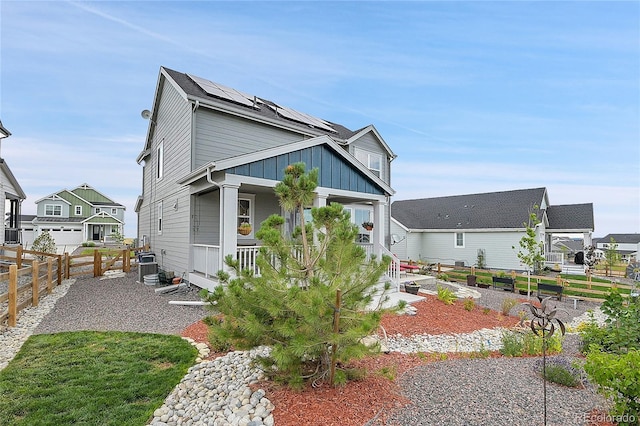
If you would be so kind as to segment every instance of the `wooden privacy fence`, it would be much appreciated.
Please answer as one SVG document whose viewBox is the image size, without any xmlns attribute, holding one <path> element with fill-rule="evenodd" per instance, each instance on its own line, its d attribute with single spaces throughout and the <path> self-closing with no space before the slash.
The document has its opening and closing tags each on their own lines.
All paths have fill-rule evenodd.
<svg viewBox="0 0 640 426">
<path fill-rule="evenodd" d="M 32 261 L 30 266 L 26 266 L 19 269 L 17 265 L 9 265 L 9 271 L 5 273 L 0 274 L 0 281 L 8 281 L 7 292 L 0 294 L 0 325 L 6 321 L 10 327 L 15 327 L 18 313 L 22 310 L 29 306 L 38 306 L 40 298 L 46 296 L 42 293 L 50 294 L 55 286 L 60 284 L 58 267 L 53 258 L 49 258 L 44 262 Z M 20 278 L 31 274 L 31 280 L 29 281 Z"/>
</svg>

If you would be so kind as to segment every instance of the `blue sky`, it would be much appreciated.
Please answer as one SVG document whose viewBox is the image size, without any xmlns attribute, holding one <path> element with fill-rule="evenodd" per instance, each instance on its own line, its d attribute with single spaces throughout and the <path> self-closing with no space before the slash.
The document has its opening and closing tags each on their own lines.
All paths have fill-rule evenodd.
<svg viewBox="0 0 640 426">
<path fill-rule="evenodd" d="M 265 2 L 126 2 L 0 1 L 0 120 L 13 135 L 2 142 L 2 154 L 29 198 L 23 203 L 23 214 L 35 214 L 35 201 L 56 191 L 87 183 L 127 207 L 125 235 L 136 236 L 135 200 L 141 192 L 141 167 L 134 161 L 143 147 L 148 123 L 139 114 L 151 106 L 160 65 L 196 75 L 354 129 L 373 124 L 398 156 L 392 165 L 392 185 L 397 192 L 394 200 L 546 187 L 553 205 L 593 202 L 597 238 L 610 233 L 640 232 L 640 2 L 453 2 Z"/>
</svg>

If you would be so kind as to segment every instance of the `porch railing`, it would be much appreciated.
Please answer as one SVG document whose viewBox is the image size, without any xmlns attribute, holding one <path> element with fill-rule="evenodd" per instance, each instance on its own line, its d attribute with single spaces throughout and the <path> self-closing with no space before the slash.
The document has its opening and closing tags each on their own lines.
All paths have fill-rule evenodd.
<svg viewBox="0 0 640 426">
<path fill-rule="evenodd" d="M 564 263 L 564 253 L 558 252 L 549 252 L 545 253 L 545 264 L 549 264 L 554 265 L 554 264 L 563 265 Z"/>
<path fill-rule="evenodd" d="M 216 245 L 196 244 L 192 244 L 193 256 L 193 270 L 204 275 L 207 278 L 214 277 L 221 268 L 219 259 L 220 247 Z"/>
</svg>

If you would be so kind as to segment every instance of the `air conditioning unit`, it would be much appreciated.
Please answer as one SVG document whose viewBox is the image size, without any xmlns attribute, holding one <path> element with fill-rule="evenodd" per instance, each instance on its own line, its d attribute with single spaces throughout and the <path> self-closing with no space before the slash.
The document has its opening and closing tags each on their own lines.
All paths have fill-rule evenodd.
<svg viewBox="0 0 640 426">
<path fill-rule="evenodd" d="M 144 277 L 145 275 L 156 274 L 158 273 L 158 266 L 157 262 L 148 262 L 146 263 L 139 263 L 138 268 L 139 273 L 139 277 L 138 282 L 142 283 L 143 281 L 144 283 Z"/>
</svg>

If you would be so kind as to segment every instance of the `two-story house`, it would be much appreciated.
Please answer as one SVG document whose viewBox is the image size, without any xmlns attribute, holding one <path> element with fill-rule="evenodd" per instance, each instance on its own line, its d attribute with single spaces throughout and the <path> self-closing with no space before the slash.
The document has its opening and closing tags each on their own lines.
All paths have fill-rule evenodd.
<svg viewBox="0 0 640 426">
<path fill-rule="evenodd" d="M 600 250 L 604 253 L 606 250 L 610 249 L 612 244 L 611 241 L 613 239 L 616 250 L 620 257 L 620 260 L 627 263 L 638 259 L 638 254 L 640 251 L 640 234 L 637 233 L 633 234 L 609 234 L 604 237 L 597 240 L 596 244 L 596 248 Z"/>
<path fill-rule="evenodd" d="M 21 243 L 19 230 L 20 226 L 20 211 L 22 202 L 26 196 L 6 162 L 2 156 L 0 151 L 0 211 L 4 220 L 0 221 L 0 226 L 4 227 L 0 232 L 1 244 L 17 244 Z M 8 138 L 11 134 L 2 124 L 0 120 L 0 149 L 3 139 Z"/>
<path fill-rule="evenodd" d="M 23 245 L 28 246 L 44 231 L 48 231 L 55 241 L 59 251 L 71 247 L 76 247 L 87 241 L 103 242 L 105 238 L 113 234 L 124 234 L 124 217 L 126 208 L 85 183 L 71 190 L 63 189 L 40 199 L 35 202 L 37 206 L 37 215 L 23 216 L 22 221 L 22 237 Z"/>
<path fill-rule="evenodd" d="M 244 267 L 252 267 L 261 242 L 254 237 L 262 221 L 273 213 L 287 217 L 287 232 L 291 231 L 296 218 L 283 212 L 272 188 L 282 179 L 286 165 L 303 161 L 308 169 L 319 168 L 319 180 L 314 206 L 337 202 L 349 209 L 353 222 L 360 227 L 359 241 L 371 254 L 389 254 L 390 198 L 394 192 L 390 185 L 390 167 L 395 155 L 372 124 L 354 131 L 339 124 L 323 120 L 260 97 L 244 93 L 200 77 L 161 67 L 154 96 L 152 111 L 144 110 L 142 116 L 150 120 L 145 145 L 137 160 L 143 167 L 143 191 L 135 206 L 138 217 L 138 237 L 141 243 L 149 243 L 161 268 L 185 274 L 190 282 L 204 288 L 212 288 L 217 284 L 215 273 L 225 267 L 223 260 L 227 254 L 242 261 Z M 365 222 L 374 222 L 372 231 L 359 226 Z M 241 223 L 251 224 L 251 230 L 239 230 Z"/>
</svg>

